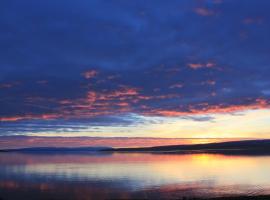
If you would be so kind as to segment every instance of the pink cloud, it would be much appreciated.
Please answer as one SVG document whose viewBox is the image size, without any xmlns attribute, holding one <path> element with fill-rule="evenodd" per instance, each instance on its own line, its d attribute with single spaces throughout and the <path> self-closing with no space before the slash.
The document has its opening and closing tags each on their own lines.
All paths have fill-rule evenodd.
<svg viewBox="0 0 270 200">
<path fill-rule="evenodd" d="M 69 119 L 74 118 L 86 118 L 113 114 L 118 113 L 137 112 L 133 109 L 131 104 L 140 102 L 140 97 L 135 96 L 130 99 L 120 100 L 116 100 L 120 97 L 118 96 L 114 100 L 111 96 L 106 99 L 99 100 L 99 94 L 90 94 L 90 99 L 81 99 L 75 102 L 70 106 L 68 108 L 64 107 L 57 111 L 57 113 L 53 113 L 37 115 L 29 115 L 15 116 L 1 117 L 0 121 L 7 121 L 32 120 L 39 119 L 48 120 L 62 118 Z M 141 110 L 137 113 L 148 116 L 158 116 L 173 117 L 191 115 L 211 114 L 220 113 L 230 113 L 242 111 L 247 110 L 251 110 L 269 108 L 270 102 L 269 100 L 259 98 L 249 103 L 236 105 L 226 105 L 222 104 L 216 105 L 210 105 L 206 103 L 188 106 L 188 110 L 175 109 L 176 110 L 161 109 L 155 109 L 146 105 L 140 105 Z M 165 96 L 153 97 L 148 98 L 172 98 L 172 96 L 163 95 Z M 211 96 L 215 96 L 217 94 L 212 91 Z"/>
<path fill-rule="evenodd" d="M 1 83 L 0 88 L 10 88 L 14 86 L 11 84 L 5 83 L 7 84 L 2 84 Z"/>
<path fill-rule="evenodd" d="M 251 103 L 247 104 L 233 105 L 225 105 L 221 104 L 217 105 L 209 105 L 208 103 L 200 104 L 193 106 L 189 106 L 189 110 L 185 111 L 177 110 L 155 109 L 151 109 L 144 112 L 144 115 L 153 116 L 153 115 L 157 116 L 174 117 L 190 115 L 214 114 L 223 113 L 232 113 L 247 110 L 252 110 L 268 108 L 270 107 L 270 101 L 268 100 L 263 99 L 259 98 L 260 99 L 257 99 Z M 216 93 L 211 93 L 212 96 L 216 95 L 214 94 Z"/>
<path fill-rule="evenodd" d="M 182 88 L 183 86 L 183 84 L 179 83 L 178 84 L 174 84 L 169 87 L 171 89 L 178 88 Z"/>
<path fill-rule="evenodd" d="M 0 89 L 3 88 L 11 88 L 16 86 L 20 84 L 20 82 L 11 82 L 9 83 L 4 83 L 0 84 Z"/>
<path fill-rule="evenodd" d="M 64 100 L 59 101 L 59 104 L 63 104 L 64 105 L 68 104 L 72 104 L 72 102 L 73 101 L 69 100 L 64 99 Z"/>
<path fill-rule="evenodd" d="M 216 64 L 212 62 L 209 62 L 205 63 L 189 63 L 187 64 L 188 66 L 189 67 L 196 70 L 196 69 L 205 68 L 211 68 L 215 67 Z"/>
<path fill-rule="evenodd" d="M 90 70 L 83 73 L 84 78 L 89 79 L 90 79 L 96 76 L 98 73 L 96 70 Z"/>
<path fill-rule="evenodd" d="M 26 120 L 41 119 L 45 120 L 56 119 L 60 117 L 61 116 L 60 114 L 56 114 L 52 113 L 53 114 L 48 114 L 32 115 L 29 114 L 25 115 L 12 116 L 4 117 L 0 117 L 0 121 L 9 121 L 9 122 L 22 120 Z"/>
<path fill-rule="evenodd" d="M 196 8 L 194 10 L 195 13 L 201 16 L 211 16 L 215 14 L 216 13 L 212 10 L 206 8 L 200 7 Z"/>
<path fill-rule="evenodd" d="M 246 25 L 252 24 L 262 24 L 263 22 L 263 18 L 259 17 L 252 17 L 254 18 L 250 17 L 245 18 L 243 21 L 242 20 L 243 24 L 247 24 Z"/>
</svg>

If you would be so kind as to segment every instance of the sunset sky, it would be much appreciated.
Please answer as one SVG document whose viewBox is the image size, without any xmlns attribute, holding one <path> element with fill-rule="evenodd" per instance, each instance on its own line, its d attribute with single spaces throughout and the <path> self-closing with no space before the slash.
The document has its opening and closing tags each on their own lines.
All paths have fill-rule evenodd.
<svg viewBox="0 0 270 200">
<path fill-rule="evenodd" d="M 123 0 L 110 1 L 94 0 L 47 0 L 43 1 L 31 0 L 12 0 L 1 2 L 0 13 L 0 136 L 43 136 L 140 137 L 184 138 L 225 138 L 229 137 L 270 138 L 270 29 L 270 1 L 266 0 L 255 1 L 243 0 L 152 0 L 148 1 L 142 0 L 131 1 Z"/>
</svg>

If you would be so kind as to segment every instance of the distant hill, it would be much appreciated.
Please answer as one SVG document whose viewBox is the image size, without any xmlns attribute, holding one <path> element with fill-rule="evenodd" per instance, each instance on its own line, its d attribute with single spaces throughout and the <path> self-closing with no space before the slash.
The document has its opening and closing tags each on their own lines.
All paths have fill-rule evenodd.
<svg viewBox="0 0 270 200">
<path fill-rule="evenodd" d="M 235 154 L 265 154 L 269 155 L 270 153 L 270 139 L 266 139 L 268 140 L 257 140 L 235 141 L 229 142 L 213 143 L 203 144 L 181 145 L 159 146 L 152 147 L 132 148 L 116 148 L 101 150 L 103 151 L 126 152 L 148 152 L 171 153 L 212 153 Z"/>
<path fill-rule="evenodd" d="M 10 149 L 0 150 L 2 152 L 23 152 L 28 153 L 26 152 L 33 153 L 46 153 L 63 152 L 95 152 L 103 150 L 110 150 L 113 148 L 107 147 L 32 147 L 30 148 Z"/>
</svg>

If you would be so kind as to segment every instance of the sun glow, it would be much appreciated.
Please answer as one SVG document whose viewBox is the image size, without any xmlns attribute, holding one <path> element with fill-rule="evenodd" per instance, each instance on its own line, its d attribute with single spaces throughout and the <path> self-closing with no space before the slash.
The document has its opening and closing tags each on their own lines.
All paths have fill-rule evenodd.
<svg viewBox="0 0 270 200">
<path fill-rule="evenodd" d="M 34 133 L 28 133 L 29 136 L 60 136 L 73 137 L 77 136 L 106 137 L 148 137 L 171 138 L 203 138 L 201 139 L 210 138 L 270 138 L 270 127 L 269 123 L 270 119 L 270 109 L 261 109 L 259 110 L 246 110 L 246 111 L 228 114 L 219 114 L 199 115 L 194 118 L 194 116 L 180 117 L 150 117 L 136 116 L 145 123 L 134 126 L 106 126 L 94 127 L 90 126 L 85 128 L 81 131 L 63 132 L 65 131 Z"/>
</svg>

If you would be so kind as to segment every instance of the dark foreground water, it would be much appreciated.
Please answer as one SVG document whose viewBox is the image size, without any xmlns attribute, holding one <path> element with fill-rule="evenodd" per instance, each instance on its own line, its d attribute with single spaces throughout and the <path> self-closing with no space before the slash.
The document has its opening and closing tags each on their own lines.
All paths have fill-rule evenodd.
<svg viewBox="0 0 270 200">
<path fill-rule="evenodd" d="M 0 153 L 0 199 L 82 199 L 147 198 L 156 199 L 160 198 L 169 199 L 187 197 L 215 197 L 237 195 L 264 195 L 270 194 L 270 157 L 266 156 L 231 156 L 204 154 L 191 154 L 187 155 L 167 154 L 126 153 L 104 154 L 34 154 L 12 153 Z"/>
</svg>

